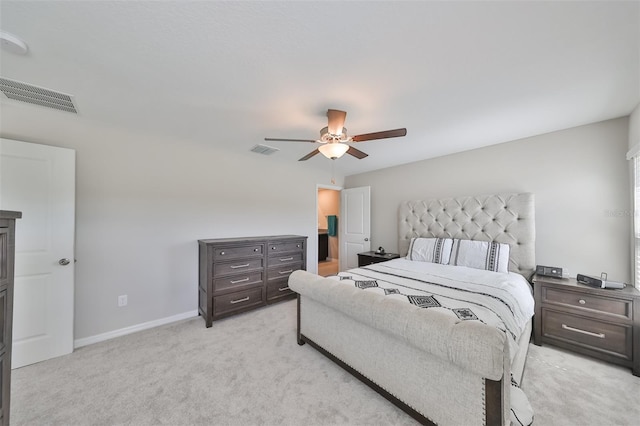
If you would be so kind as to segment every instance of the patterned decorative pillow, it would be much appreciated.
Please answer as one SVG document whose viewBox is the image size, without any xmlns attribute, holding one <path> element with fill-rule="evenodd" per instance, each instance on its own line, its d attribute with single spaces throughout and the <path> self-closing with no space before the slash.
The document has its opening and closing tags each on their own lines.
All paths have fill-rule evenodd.
<svg viewBox="0 0 640 426">
<path fill-rule="evenodd" d="M 420 261 L 443 264 L 449 264 L 453 240 L 449 238 L 412 238 L 409 248 L 407 259 L 416 261 Z"/>
<path fill-rule="evenodd" d="M 477 269 L 482 269 L 490 271 L 508 273 L 510 247 L 508 244 L 492 242 L 454 239 L 453 244 L 450 263 L 451 265 L 464 266 Z"/>
</svg>

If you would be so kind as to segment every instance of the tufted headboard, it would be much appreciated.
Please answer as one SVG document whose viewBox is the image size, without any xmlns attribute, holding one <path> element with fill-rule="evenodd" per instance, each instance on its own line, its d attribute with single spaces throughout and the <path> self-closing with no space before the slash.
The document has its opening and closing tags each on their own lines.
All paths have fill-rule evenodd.
<svg viewBox="0 0 640 426">
<path fill-rule="evenodd" d="M 508 243 L 510 247 L 509 271 L 521 273 L 528 280 L 535 268 L 535 228 L 534 195 L 530 193 L 512 193 L 441 199 L 402 202 L 399 209 L 399 250 L 401 256 L 406 256 L 412 237 L 440 237 Z"/>
</svg>

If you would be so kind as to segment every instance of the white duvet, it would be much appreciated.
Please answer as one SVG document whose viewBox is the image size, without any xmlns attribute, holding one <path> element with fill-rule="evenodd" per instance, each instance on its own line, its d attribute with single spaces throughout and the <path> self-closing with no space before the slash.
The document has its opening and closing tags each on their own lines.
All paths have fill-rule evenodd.
<svg viewBox="0 0 640 426">
<path fill-rule="evenodd" d="M 495 327 L 505 332 L 509 341 L 510 356 L 513 357 L 517 351 L 517 341 L 534 312 L 534 301 L 529 283 L 518 273 L 501 273 L 458 266 L 443 265 L 429 262 L 410 261 L 404 258 L 400 258 L 343 272 L 332 278 L 339 280 L 346 285 L 354 285 L 366 291 L 374 292 L 448 314 L 456 316 L 461 320 L 476 320 Z"/>
</svg>

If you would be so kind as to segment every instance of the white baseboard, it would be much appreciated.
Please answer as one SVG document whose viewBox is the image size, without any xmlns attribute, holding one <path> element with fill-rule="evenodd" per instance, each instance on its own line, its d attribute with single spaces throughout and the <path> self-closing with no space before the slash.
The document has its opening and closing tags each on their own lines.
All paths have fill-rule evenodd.
<svg viewBox="0 0 640 426">
<path fill-rule="evenodd" d="M 180 314 L 131 326 L 89 337 L 74 340 L 74 349 L 122 336 L 174 322 L 198 316 L 198 310 L 193 310 Z"/>
</svg>

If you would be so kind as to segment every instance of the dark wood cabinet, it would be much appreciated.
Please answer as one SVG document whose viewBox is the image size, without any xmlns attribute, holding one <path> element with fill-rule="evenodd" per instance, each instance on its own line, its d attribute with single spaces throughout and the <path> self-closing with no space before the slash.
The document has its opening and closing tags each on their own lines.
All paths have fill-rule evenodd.
<svg viewBox="0 0 640 426">
<path fill-rule="evenodd" d="M 383 262 L 400 257 L 400 255 L 396 253 L 391 253 L 379 254 L 374 251 L 370 251 L 368 252 L 358 253 L 358 267 L 369 265 L 371 264 Z"/>
<path fill-rule="evenodd" d="M 199 240 L 199 313 L 203 316 L 207 327 L 211 327 L 212 321 L 282 300 L 296 296 L 288 287 L 288 277 L 293 271 L 306 268 L 306 253 L 307 237 L 294 235 Z"/>
<path fill-rule="evenodd" d="M 318 233 L 318 261 L 326 261 L 329 256 L 329 237 L 327 233 Z"/>
<path fill-rule="evenodd" d="M 619 290 L 595 288 L 580 284 L 574 279 L 560 279 L 535 276 L 534 281 L 535 313 L 534 320 L 534 344 L 539 345 L 546 343 L 551 344 L 631 368 L 635 376 L 640 375 L 640 292 L 631 286 Z"/>
<path fill-rule="evenodd" d="M 22 217 L 20 212 L 0 211 L 0 334 L 0 425 L 9 425 L 10 409 L 11 367 L 12 333 L 13 300 L 14 286 L 15 228 L 15 220 Z"/>
</svg>

